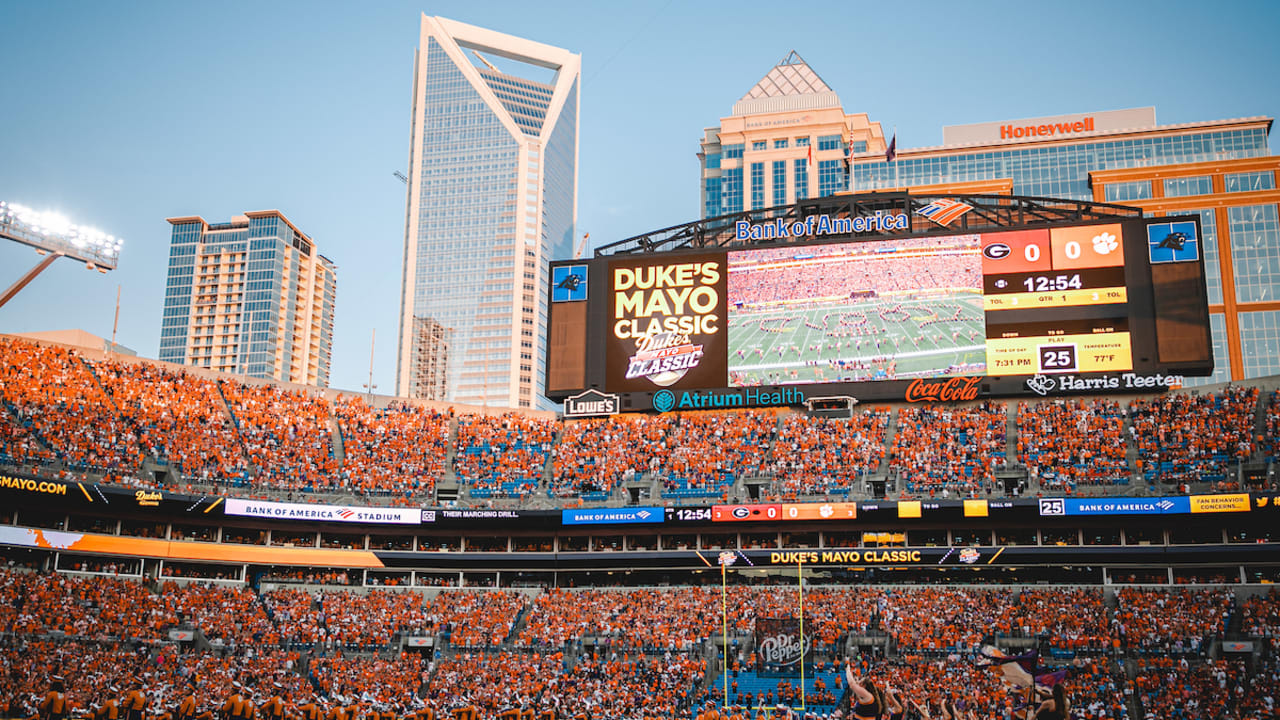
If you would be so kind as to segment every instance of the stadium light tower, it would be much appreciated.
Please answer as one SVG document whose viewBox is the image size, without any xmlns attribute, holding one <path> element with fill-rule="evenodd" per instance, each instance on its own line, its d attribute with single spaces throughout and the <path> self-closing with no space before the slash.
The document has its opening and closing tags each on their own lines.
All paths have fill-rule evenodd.
<svg viewBox="0 0 1280 720">
<path fill-rule="evenodd" d="M 1 308 L 56 259 L 63 256 L 84 262 L 87 268 L 104 273 L 115 268 L 122 243 L 120 239 L 93 228 L 74 224 L 63 215 L 49 211 L 37 211 L 19 204 L 0 201 L 0 237 L 30 246 L 46 257 L 4 292 L 0 297 Z"/>
</svg>

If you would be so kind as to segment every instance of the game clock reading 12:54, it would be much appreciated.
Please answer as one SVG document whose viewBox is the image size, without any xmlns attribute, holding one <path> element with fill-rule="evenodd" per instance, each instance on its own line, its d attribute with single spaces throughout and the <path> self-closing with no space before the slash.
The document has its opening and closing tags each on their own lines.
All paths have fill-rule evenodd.
<svg viewBox="0 0 1280 720">
<path fill-rule="evenodd" d="M 1108 224 L 984 234 L 982 238 L 982 263 L 988 370 L 991 375 L 1128 371 L 1134 369 L 1128 320 L 1124 246 L 1120 224 Z"/>
</svg>

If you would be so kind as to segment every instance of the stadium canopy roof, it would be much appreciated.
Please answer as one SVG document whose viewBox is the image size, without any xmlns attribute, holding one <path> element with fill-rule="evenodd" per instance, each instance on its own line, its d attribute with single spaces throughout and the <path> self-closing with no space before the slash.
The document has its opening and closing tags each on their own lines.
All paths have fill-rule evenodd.
<svg viewBox="0 0 1280 720">
<path fill-rule="evenodd" d="M 739 239 L 738 223 L 765 224 L 804 222 L 809 217 L 847 218 L 870 217 L 879 212 L 884 215 L 905 215 L 908 219 L 906 229 L 872 229 L 840 235 L 828 234 L 821 240 L 841 240 L 932 235 L 954 235 L 1005 229 L 1035 228 L 1066 223 L 1084 223 L 1142 218 L 1143 210 L 1135 207 L 1087 201 L 993 194 L 938 194 L 916 195 L 903 191 L 860 194 L 840 194 L 769 208 L 707 218 L 646 233 L 602 246 L 595 250 L 595 256 L 645 254 L 685 249 L 745 247 L 811 243 L 815 239 L 809 236 L 760 239 Z M 970 206 L 969 210 L 945 226 L 920 213 L 939 201 L 955 201 Z"/>
</svg>

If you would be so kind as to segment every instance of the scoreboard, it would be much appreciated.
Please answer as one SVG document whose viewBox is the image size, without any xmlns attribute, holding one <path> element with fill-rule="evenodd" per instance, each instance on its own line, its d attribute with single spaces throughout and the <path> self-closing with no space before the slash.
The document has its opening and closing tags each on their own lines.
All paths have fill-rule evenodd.
<svg viewBox="0 0 1280 720">
<path fill-rule="evenodd" d="M 968 400 L 983 396 L 1056 393 L 1091 386 L 1151 391 L 1177 385 L 1183 375 L 1209 375 L 1213 368 L 1199 218 L 1133 219 L 962 234 L 808 241 L 552 262 L 546 385 L 548 398 L 567 401 L 590 391 L 594 403 L 616 412 L 800 404 L 814 397 L 847 396 L 863 400 Z"/>
<path fill-rule="evenodd" d="M 1134 369 L 1121 224 L 1112 224 L 983 234 L 982 247 L 983 298 L 985 314 L 987 362 L 991 375 L 1020 375 L 1045 373 L 1129 371 Z"/>
</svg>

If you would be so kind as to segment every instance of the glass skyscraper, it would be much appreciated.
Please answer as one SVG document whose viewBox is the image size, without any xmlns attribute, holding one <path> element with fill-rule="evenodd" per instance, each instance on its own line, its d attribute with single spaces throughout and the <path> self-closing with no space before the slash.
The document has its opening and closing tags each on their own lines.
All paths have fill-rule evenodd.
<svg viewBox="0 0 1280 720">
<path fill-rule="evenodd" d="M 158 359 L 247 376 L 327 387 L 330 367 L 336 286 L 335 264 L 317 252 L 314 242 L 277 211 L 248 212 L 228 223 L 210 224 L 200 217 L 170 218 L 172 238 Z"/>
<path fill-rule="evenodd" d="M 548 260 L 571 256 L 576 222 L 580 56 L 558 48 L 437 17 L 423 16 L 415 64 L 396 390 L 398 395 L 466 404 L 526 408 L 550 407 L 543 396 Z"/>
</svg>

